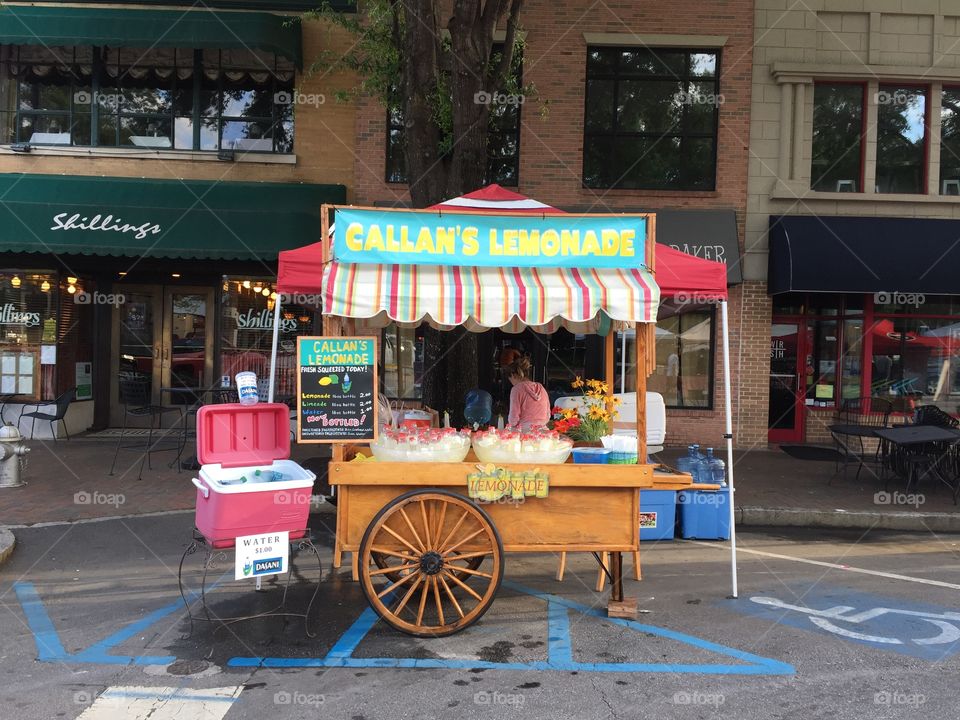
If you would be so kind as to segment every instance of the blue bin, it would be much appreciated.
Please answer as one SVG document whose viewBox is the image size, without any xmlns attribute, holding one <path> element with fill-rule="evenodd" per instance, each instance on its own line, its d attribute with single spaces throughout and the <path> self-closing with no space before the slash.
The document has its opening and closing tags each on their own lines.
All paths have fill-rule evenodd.
<svg viewBox="0 0 960 720">
<path fill-rule="evenodd" d="M 607 464 L 611 451 L 605 448 L 591 447 L 584 447 L 580 448 L 574 448 L 572 452 L 574 464 Z"/>
<path fill-rule="evenodd" d="M 677 492 L 672 490 L 640 490 L 640 541 L 670 540 L 674 538 L 676 519 Z"/>
<path fill-rule="evenodd" d="M 729 487 L 714 491 L 680 491 L 678 498 L 681 537 L 685 539 L 704 539 L 727 540 L 730 536 L 729 508 L 730 496 Z"/>
</svg>

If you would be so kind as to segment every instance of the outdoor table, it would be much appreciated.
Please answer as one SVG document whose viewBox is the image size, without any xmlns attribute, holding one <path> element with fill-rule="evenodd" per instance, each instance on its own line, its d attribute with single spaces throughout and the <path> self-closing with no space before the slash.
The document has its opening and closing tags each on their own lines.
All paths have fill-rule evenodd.
<svg viewBox="0 0 960 720">
<path fill-rule="evenodd" d="M 873 426 L 854 424 L 834 424 L 829 427 L 836 443 L 842 452 L 844 477 L 846 478 L 846 471 L 852 457 L 856 458 L 858 467 L 855 479 L 858 479 L 860 471 L 864 466 L 865 449 L 864 444 L 864 439 L 877 439 L 877 432 L 880 428 Z M 859 443 L 860 453 L 851 452 L 849 445 L 839 437 L 856 438 Z"/>
<path fill-rule="evenodd" d="M 908 491 L 913 483 L 914 475 L 919 482 L 919 464 L 929 464 L 939 479 L 954 491 L 954 500 L 956 504 L 959 487 L 956 477 L 951 480 L 944 476 L 941 466 L 942 460 L 960 440 L 960 431 L 950 428 L 928 425 L 910 425 L 893 428 L 877 429 L 874 434 L 884 442 L 884 457 L 893 471 L 905 477 Z M 892 449 L 887 449 L 886 444 L 900 448 L 902 453 L 898 456 Z M 906 460 L 906 468 L 900 461 Z"/>
</svg>

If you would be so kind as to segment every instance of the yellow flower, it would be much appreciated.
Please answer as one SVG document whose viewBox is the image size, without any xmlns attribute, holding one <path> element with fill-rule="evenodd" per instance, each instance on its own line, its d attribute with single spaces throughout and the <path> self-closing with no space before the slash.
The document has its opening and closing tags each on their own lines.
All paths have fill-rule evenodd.
<svg viewBox="0 0 960 720">
<path fill-rule="evenodd" d="M 578 411 L 574 408 L 570 408 L 562 411 L 563 419 L 570 419 L 578 415 Z"/>
<path fill-rule="evenodd" d="M 580 376 L 576 376 L 574 381 L 571 384 L 573 388 L 578 389 L 584 387 L 584 382 Z"/>
<path fill-rule="evenodd" d="M 600 407 L 596 405 L 590 407 L 588 414 L 588 418 L 595 420 L 605 420 L 606 412 Z"/>
<path fill-rule="evenodd" d="M 615 407 L 619 406 L 622 402 L 622 398 L 616 396 L 612 396 L 611 399 L 612 405 Z"/>
</svg>

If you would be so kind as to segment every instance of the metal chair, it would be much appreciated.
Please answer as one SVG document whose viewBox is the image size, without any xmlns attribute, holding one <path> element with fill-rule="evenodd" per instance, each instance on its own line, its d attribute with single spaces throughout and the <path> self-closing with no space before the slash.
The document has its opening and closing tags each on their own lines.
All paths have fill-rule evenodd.
<svg viewBox="0 0 960 720">
<path fill-rule="evenodd" d="M 30 439 L 34 439 L 35 423 L 38 418 L 50 422 L 52 438 L 56 441 L 55 425 L 58 421 L 62 423 L 66 437 L 70 440 L 69 433 L 65 421 L 65 416 L 71 403 L 76 399 L 76 388 L 71 388 L 60 395 L 52 403 L 46 402 L 25 404 L 17 421 L 17 427 L 19 427 L 21 418 L 32 418 Z M 52 404 L 56 407 L 55 413 L 44 412 L 39 409 Z M 36 411 L 24 412 L 26 407 L 36 407 Z"/>
<path fill-rule="evenodd" d="M 836 417 L 837 424 L 859 426 L 878 429 L 888 427 L 889 418 L 893 410 L 892 401 L 882 398 L 870 397 L 872 398 L 849 398 L 842 401 Z M 881 442 L 877 439 L 877 444 L 872 453 L 868 453 L 862 435 L 844 435 L 830 431 L 840 455 L 834 476 L 840 471 L 839 463 L 843 461 L 844 478 L 849 464 L 854 461 L 858 466 L 855 479 L 859 479 L 859 473 L 867 462 L 871 461 L 880 466 L 881 462 Z M 854 442 L 851 438 L 856 438 L 856 447 L 852 446 Z"/>
<path fill-rule="evenodd" d="M 164 414 L 175 412 L 179 413 L 181 422 L 184 416 L 180 407 L 168 407 L 152 404 L 149 380 L 143 377 L 129 377 L 119 379 L 119 397 L 124 409 L 121 432 L 115 449 L 115 453 L 109 474 L 113 476 L 117 458 L 127 431 L 127 421 L 128 417 L 149 419 L 149 425 L 146 443 L 135 443 L 125 446 L 127 449 L 140 448 L 145 451 L 141 458 L 138 474 L 138 479 L 142 479 L 142 471 L 145 460 L 149 469 L 153 469 L 150 463 L 150 455 L 154 449 L 153 440 L 154 420 L 159 418 L 162 426 L 162 418 Z"/>
</svg>

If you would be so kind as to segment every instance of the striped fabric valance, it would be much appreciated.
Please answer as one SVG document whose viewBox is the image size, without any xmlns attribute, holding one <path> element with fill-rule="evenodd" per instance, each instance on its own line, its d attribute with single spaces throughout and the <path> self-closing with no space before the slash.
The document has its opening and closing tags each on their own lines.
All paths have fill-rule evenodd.
<svg viewBox="0 0 960 720">
<path fill-rule="evenodd" d="M 421 266 L 401 265 L 359 265 L 330 262 L 325 266 L 322 284 L 323 309 L 326 314 L 367 320 L 366 326 L 386 325 L 391 320 L 408 326 L 426 322 L 443 329 L 462 325 L 475 332 L 499 327 L 509 332 L 519 332 L 527 327 L 550 333 L 562 325 L 575 332 L 594 331 L 601 310 L 615 323 L 655 322 L 659 303 L 659 289 L 650 272 L 640 268 L 627 270 L 605 269 L 513 268 Z"/>
</svg>

